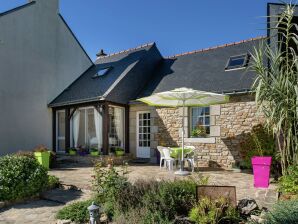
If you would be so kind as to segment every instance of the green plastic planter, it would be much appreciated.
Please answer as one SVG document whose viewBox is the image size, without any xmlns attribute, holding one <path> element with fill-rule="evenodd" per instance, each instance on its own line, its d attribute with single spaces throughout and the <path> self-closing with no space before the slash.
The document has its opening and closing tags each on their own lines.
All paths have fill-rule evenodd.
<svg viewBox="0 0 298 224">
<path fill-rule="evenodd" d="M 69 155 L 76 155 L 76 151 L 72 150 L 69 150 Z"/>
<path fill-rule="evenodd" d="M 38 162 L 47 169 L 49 169 L 49 168 L 50 152 L 49 151 L 45 152 L 34 152 L 34 155 Z"/>
<path fill-rule="evenodd" d="M 123 151 L 115 151 L 115 153 L 117 157 L 122 156 L 126 153 Z"/>
<path fill-rule="evenodd" d="M 99 151 L 91 151 L 90 154 L 92 156 L 99 156 Z"/>
</svg>

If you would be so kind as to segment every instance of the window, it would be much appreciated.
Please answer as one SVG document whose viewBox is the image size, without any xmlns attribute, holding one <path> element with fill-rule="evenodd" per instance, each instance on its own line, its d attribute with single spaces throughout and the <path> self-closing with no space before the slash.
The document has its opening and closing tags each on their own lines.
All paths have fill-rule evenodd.
<svg viewBox="0 0 298 224">
<path fill-rule="evenodd" d="M 230 70 L 243 68 L 247 66 L 249 60 L 249 56 L 248 54 L 244 54 L 244 55 L 233 56 L 229 58 L 229 59 L 225 68 L 225 70 Z"/>
<path fill-rule="evenodd" d="M 65 150 L 65 111 L 63 110 L 56 112 L 56 119 L 57 117 L 56 124 L 57 124 L 56 129 L 56 148 L 57 152 L 64 152 Z"/>
<path fill-rule="evenodd" d="M 95 78 L 100 77 L 106 75 L 111 69 L 111 67 L 108 67 L 104 68 L 100 68 L 96 71 L 98 72 L 92 77 Z"/>
<path fill-rule="evenodd" d="M 72 132 L 73 140 L 72 145 L 75 147 L 92 148 L 96 148 L 101 149 L 102 147 L 102 117 L 100 113 L 94 108 L 92 107 L 88 107 L 90 108 L 80 108 L 76 110 L 72 118 Z"/>
<path fill-rule="evenodd" d="M 109 116 L 110 120 L 109 125 L 109 148 L 118 147 L 124 148 L 124 111 L 125 113 L 124 108 L 112 106 L 110 106 L 109 109 Z"/>
<path fill-rule="evenodd" d="M 191 116 L 190 123 L 190 127 L 191 127 L 190 131 L 190 135 L 193 137 L 205 137 L 210 134 L 210 108 L 208 107 L 192 107 L 190 111 L 190 118 Z"/>
</svg>

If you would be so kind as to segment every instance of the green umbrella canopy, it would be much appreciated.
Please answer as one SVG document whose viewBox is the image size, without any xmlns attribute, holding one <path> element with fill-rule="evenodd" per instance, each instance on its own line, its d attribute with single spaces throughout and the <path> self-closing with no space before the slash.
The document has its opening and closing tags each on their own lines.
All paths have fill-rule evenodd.
<svg viewBox="0 0 298 224">
<path fill-rule="evenodd" d="M 196 106 L 200 107 L 212 105 L 217 104 L 227 103 L 229 100 L 229 96 L 225 95 L 202 91 L 190 89 L 191 88 L 178 88 L 173 90 L 157 93 L 150 96 L 138 99 L 138 100 L 147 104 L 151 106 L 174 107 L 192 106 Z"/>
<path fill-rule="evenodd" d="M 212 93 L 210 92 L 200 91 L 188 88 L 176 88 L 176 89 L 169 91 L 157 93 L 150 96 L 138 99 L 138 100 L 147 104 L 151 106 L 172 107 L 183 107 L 182 126 L 182 152 L 180 170 L 174 173 L 180 175 L 188 175 L 189 172 L 183 170 L 184 150 L 184 106 L 193 106 L 202 107 L 217 104 L 227 103 L 229 101 L 229 97 L 227 95 Z"/>
</svg>

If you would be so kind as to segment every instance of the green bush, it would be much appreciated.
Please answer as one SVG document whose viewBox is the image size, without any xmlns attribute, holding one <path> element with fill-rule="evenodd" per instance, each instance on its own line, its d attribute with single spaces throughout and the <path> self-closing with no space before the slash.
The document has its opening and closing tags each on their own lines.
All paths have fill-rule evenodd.
<svg viewBox="0 0 298 224">
<path fill-rule="evenodd" d="M 40 192 L 46 188 L 48 181 L 48 177 L 46 169 L 42 166 L 33 158 L 26 156 L 19 156 L 13 155 L 11 156 L 5 156 L 0 158 L 0 200 L 12 200 L 32 196 Z"/>
<path fill-rule="evenodd" d="M 265 218 L 265 224 L 297 224 L 298 222 L 298 200 L 295 200 L 291 201 L 282 201 L 276 204 L 271 212 L 268 213 Z"/>
<path fill-rule="evenodd" d="M 47 188 L 50 189 L 56 188 L 59 187 L 60 183 L 59 178 L 55 176 L 51 175 L 48 175 L 48 181 Z"/>
<path fill-rule="evenodd" d="M 236 209 L 232 207 L 228 201 L 224 198 L 220 198 L 216 200 L 211 200 L 211 199 L 207 197 L 205 198 L 200 199 L 199 203 L 191 210 L 189 214 L 190 220 L 198 224 L 213 224 L 234 223 L 239 223 L 240 217 L 240 216 Z"/>
<path fill-rule="evenodd" d="M 253 127 L 251 132 L 246 135 L 245 140 L 240 143 L 240 150 L 243 160 L 244 166 L 247 168 L 252 168 L 251 162 L 251 158 L 254 156 L 273 156 L 273 163 L 276 162 L 275 159 L 275 142 L 272 134 L 267 131 L 263 126 L 263 125 L 260 124 Z"/>
<path fill-rule="evenodd" d="M 99 203 L 98 201 L 90 200 L 84 200 L 86 201 L 81 201 L 70 204 L 64 207 L 60 210 L 58 212 L 56 216 L 57 219 L 69 219 L 74 222 L 77 223 L 87 223 L 89 220 L 89 213 L 87 209 L 92 203 L 93 202 L 95 202 L 95 204 L 99 205 Z"/>
<path fill-rule="evenodd" d="M 281 191 L 283 193 L 291 193 L 298 194 L 298 165 L 294 166 L 290 166 L 287 171 L 288 171 L 286 175 L 282 176 L 279 180 L 279 191 Z"/>
<path fill-rule="evenodd" d="M 195 188 L 197 181 L 191 180 L 161 181 L 163 182 L 151 181 L 147 182 L 143 181 L 138 181 L 133 184 L 128 181 L 123 170 L 116 170 L 115 168 L 107 169 L 97 165 L 95 168 L 95 172 L 94 189 L 97 193 L 97 198 L 103 205 L 105 211 L 109 217 L 118 220 L 118 221 L 125 218 L 129 219 L 132 215 L 146 209 L 146 213 L 142 212 L 138 217 L 139 223 L 168 223 L 169 220 L 173 220 L 176 215 L 188 214 L 189 211 L 195 203 Z"/>
<path fill-rule="evenodd" d="M 189 210 L 193 207 L 196 199 L 196 192 L 195 194 L 196 185 L 193 181 L 189 180 L 177 180 L 172 182 L 170 181 L 156 182 L 152 184 L 153 187 L 146 192 L 142 200 L 143 206 L 147 208 L 153 215 L 157 210 L 161 217 L 165 219 L 173 220 L 176 215 L 181 215 L 188 214 Z"/>
</svg>

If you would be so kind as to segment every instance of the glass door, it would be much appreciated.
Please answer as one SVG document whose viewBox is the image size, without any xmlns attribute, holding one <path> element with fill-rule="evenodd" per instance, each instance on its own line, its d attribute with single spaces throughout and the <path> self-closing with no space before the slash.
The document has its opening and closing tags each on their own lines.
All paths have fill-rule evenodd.
<svg viewBox="0 0 298 224">
<path fill-rule="evenodd" d="M 59 152 L 65 152 L 65 111 L 63 110 L 56 112 L 56 151 Z"/>
<path fill-rule="evenodd" d="M 151 123 L 150 118 L 150 112 L 138 112 L 137 115 L 137 157 L 140 158 L 150 158 L 150 127 Z"/>
</svg>

